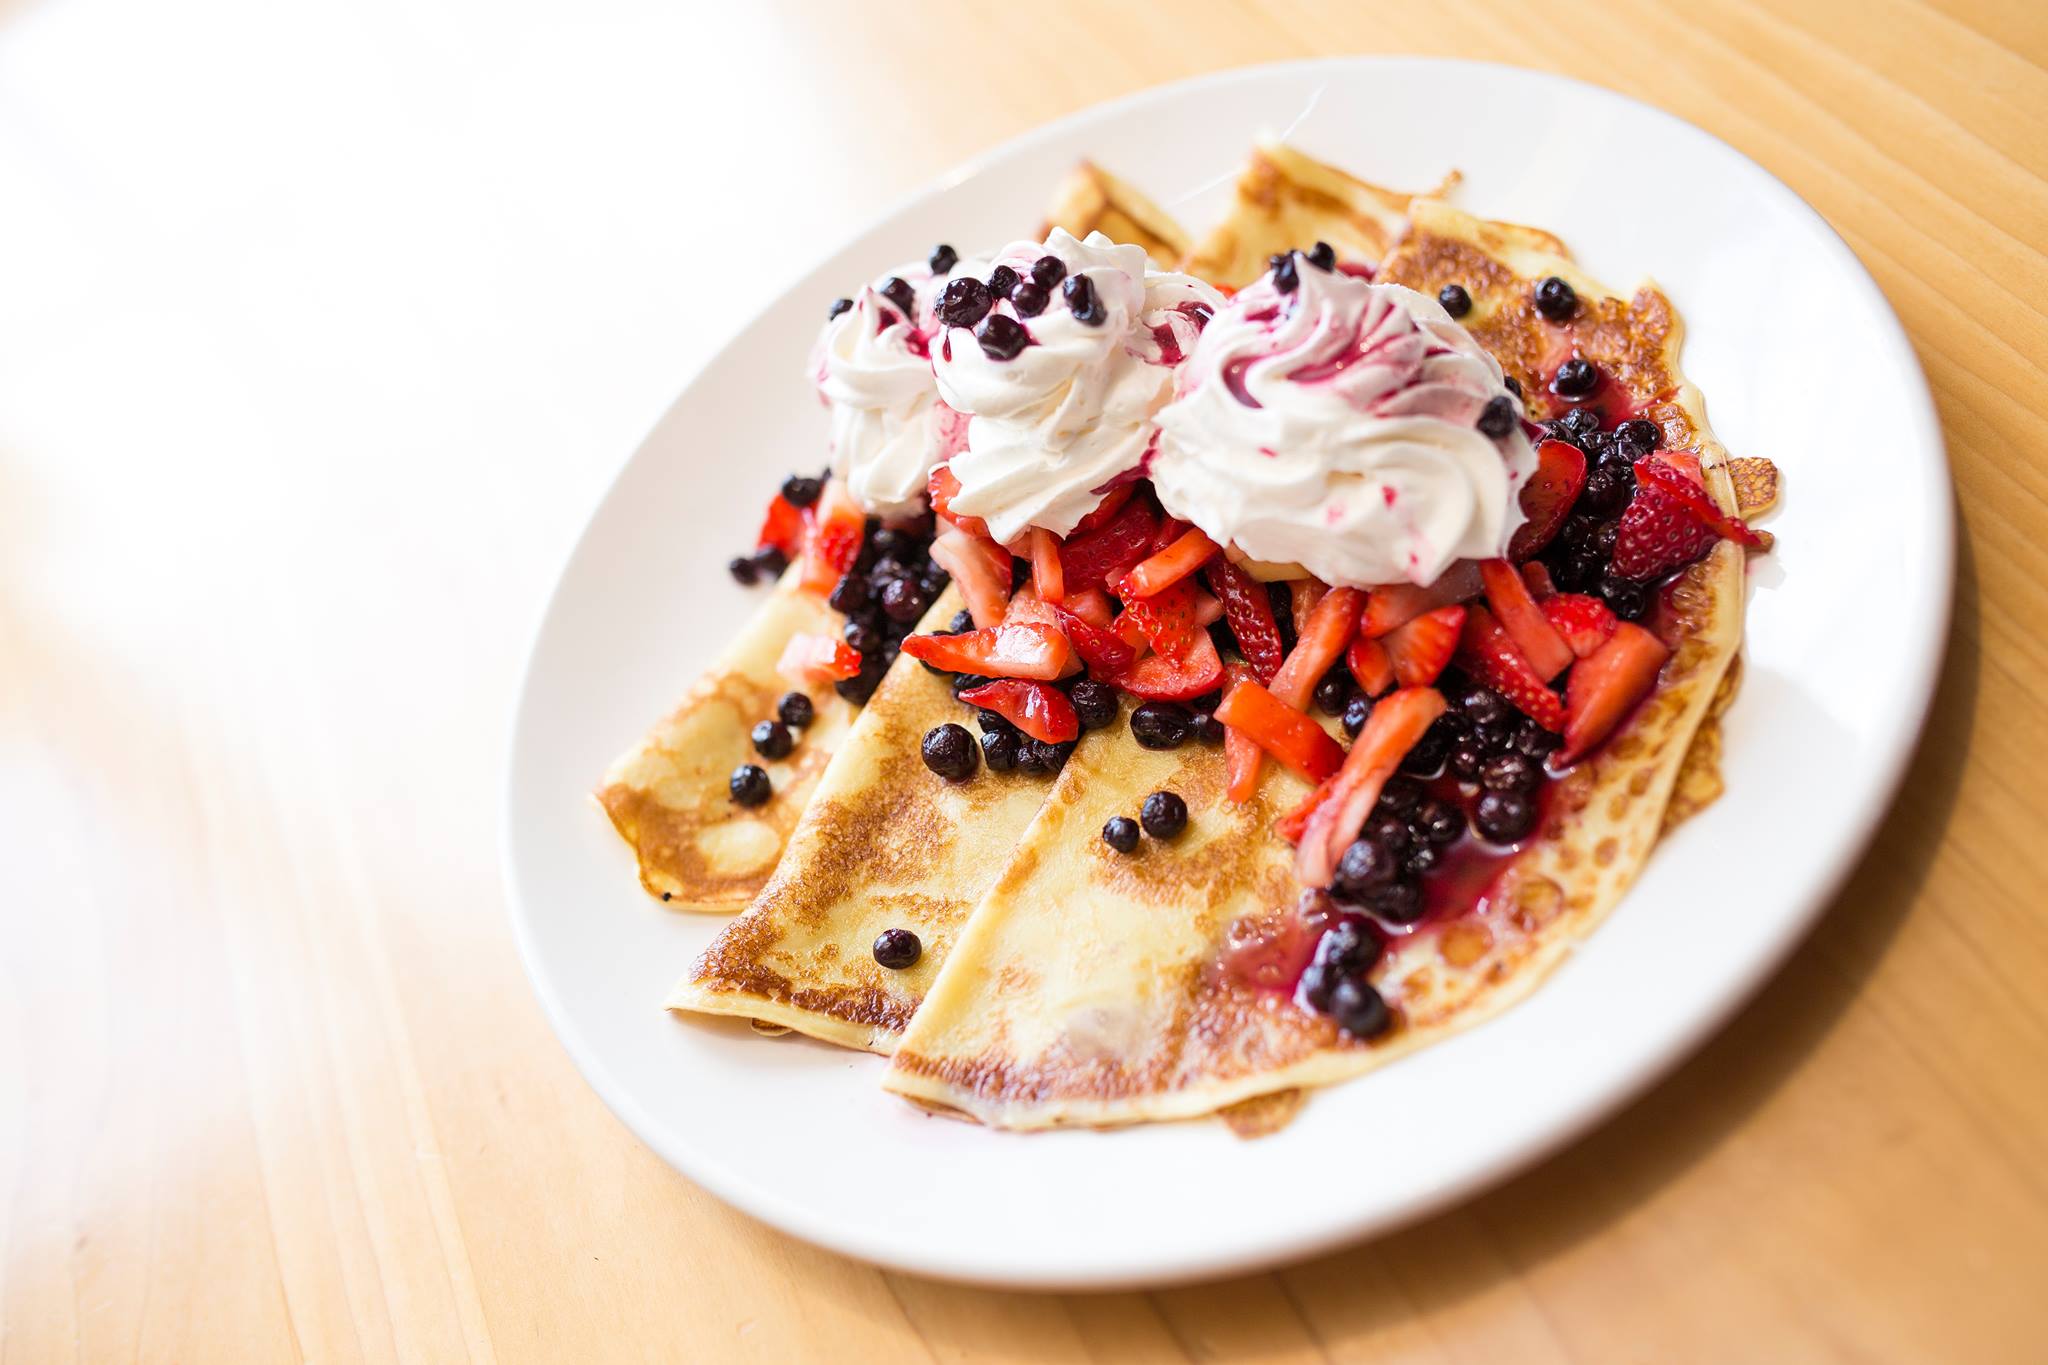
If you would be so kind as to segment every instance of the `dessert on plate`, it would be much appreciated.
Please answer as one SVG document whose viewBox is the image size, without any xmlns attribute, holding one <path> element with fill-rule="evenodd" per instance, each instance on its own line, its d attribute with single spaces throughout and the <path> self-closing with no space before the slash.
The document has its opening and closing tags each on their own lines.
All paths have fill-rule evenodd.
<svg viewBox="0 0 2048 1365">
<path fill-rule="evenodd" d="M 1256 150 L 1226 220 L 1196 244 L 1131 187 L 1084 166 L 1040 237 L 968 259 L 949 247 L 833 306 L 812 364 L 833 417 L 830 475 L 787 485 L 770 510 L 765 567 L 794 561 L 737 651 L 677 715 L 702 734 L 676 746 L 676 719 L 616 768 L 600 798 L 630 839 L 615 792 L 667 790 L 700 848 L 772 806 L 779 860 L 667 1002 L 890 1054 L 883 1085 L 920 1103 L 1011 1129 L 1226 1114 L 1253 1131 L 1282 1121 L 1301 1090 L 1357 1074 L 1497 1012 L 1528 991 L 1617 904 L 1664 828 L 1718 793 L 1716 716 L 1733 699 L 1746 554 L 1768 544 L 1747 522 L 1775 500 L 1774 468 L 1728 458 L 1677 363 L 1682 329 L 1659 290 L 1617 295 L 1584 273 L 1549 233 L 1470 217 L 1438 197 L 1397 195 L 1270 143 Z M 704 908 L 739 899 L 669 853 L 653 875 L 641 818 L 643 881 Z M 716 796 L 706 775 L 735 752 L 713 711 L 733 675 L 753 688 L 727 729 L 762 726 Z M 798 686 L 817 736 L 770 717 L 776 676 Z"/>
</svg>

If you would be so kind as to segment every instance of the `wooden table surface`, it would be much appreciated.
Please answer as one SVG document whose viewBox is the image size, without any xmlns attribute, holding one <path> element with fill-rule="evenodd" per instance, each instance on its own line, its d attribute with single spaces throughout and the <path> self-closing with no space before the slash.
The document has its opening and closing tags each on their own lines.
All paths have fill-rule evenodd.
<svg viewBox="0 0 2048 1365">
<path fill-rule="evenodd" d="M 2037 0 L 1809 4 L 1239 4 L 722 7 L 716 24 L 664 5 L 197 1 L 0 3 L 0 1356 L 7 1361 L 224 1358 L 846 1360 L 2039 1360 L 2048 1357 L 2048 613 L 2048 12 Z M 1735 144 L 1812 201 L 1870 266 L 1912 335 L 1943 416 L 1964 528 L 1954 631 L 1931 724 L 1894 812 L 1811 942 L 1722 1036 L 1595 1135 L 1498 1190 L 1399 1235 L 1275 1273 L 1140 1295 L 1027 1297 L 885 1274 L 772 1233 L 675 1176 L 600 1106 L 548 1032 L 513 954 L 496 863 L 502 744 L 528 629 L 581 519 L 635 439 L 750 305 L 900 194 L 994 141 L 1103 98 L 1227 65 L 1316 54 L 1406 51 L 1502 59 L 1571 73 L 1656 102 Z"/>
</svg>

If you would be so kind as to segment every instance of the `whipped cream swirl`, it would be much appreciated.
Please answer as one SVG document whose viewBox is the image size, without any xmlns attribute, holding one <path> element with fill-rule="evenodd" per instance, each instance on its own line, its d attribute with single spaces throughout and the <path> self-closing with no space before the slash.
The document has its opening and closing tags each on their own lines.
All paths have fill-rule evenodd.
<svg viewBox="0 0 2048 1365">
<path fill-rule="evenodd" d="M 884 274 L 853 296 L 852 306 L 826 322 L 813 349 L 809 371 L 830 414 L 829 465 L 866 512 L 890 520 L 910 517 L 924 509 L 929 472 L 963 444 L 965 420 L 936 399 L 928 348 L 935 328 L 930 309 L 937 290 L 955 274 L 986 274 L 985 262 L 960 261 L 943 277 L 917 262 Z M 909 289 L 909 310 L 881 291 L 894 278 Z"/>
<path fill-rule="evenodd" d="M 1331 584 L 1370 586 L 1404 581 L 1427 585 L 1457 559 L 1499 557 L 1523 519 L 1518 495 L 1537 463 L 1498 363 L 1433 300 L 1404 287 L 1322 270 L 1297 257 L 1298 287 L 1283 294 L 1269 275 L 1240 292 L 1209 324 L 1180 374 L 1175 401 L 1157 416 L 1163 437 L 1151 475 L 1164 508 L 1253 559 L 1298 565 Z M 1510 400 L 1517 420 L 1496 440 L 1475 426 L 1490 401 Z"/>
<path fill-rule="evenodd" d="M 1110 487 L 1142 473 L 1157 433 L 1153 417 L 1172 396 L 1174 368 L 1186 357 L 1207 318 L 1223 304 L 1216 290 L 1190 276 L 1153 270 L 1142 246 L 1118 246 L 1098 232 L 1081 241 L 1056 228 L 1043 243 L 1015 242 L 996 255 L 990 267 L 1006 266 L 1027 282 L 1041 258 L 1054 257 L 1063 268 L 1058 279 L 1047 270 L 1042 311 L 1023 317 L 1009 298 L 996 301 L 992 314 L 1017 319 L 1029 338 L 1023 349 L 1006 360 L 988 355 L 970 327 L 947 327 L 932 343 L 932 367 L 942 401 L 969 417 L 966 446 L 949 465 L 961 486 L 952 509 L 985 519 L 995 540 L 1008 544 L 1034 525 L 1064 535 L 1099 504 Z M 1067 301 L 1067 281 L 1085 278 L 1096 302 L 1083 321 Z"/>
</svg>

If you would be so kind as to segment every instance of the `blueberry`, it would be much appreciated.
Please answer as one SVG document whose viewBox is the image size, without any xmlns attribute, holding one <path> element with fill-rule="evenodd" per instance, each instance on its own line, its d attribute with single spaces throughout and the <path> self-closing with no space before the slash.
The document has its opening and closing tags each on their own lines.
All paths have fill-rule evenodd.
<svg viewBox="0 0 2048 1365">
<path fill-rule="evenodd" d="M 798 729 L 808 728 L 814 718 L 814 706 L 808 695 L 799 691 L 789 691 L 778 700 L 777 711 L 778 718 L 786 725 Z"/>
<path fill-rule="evenodd" d="M 1631 622 L 1639 621 L 1649 613 L 1651 602 L 1650 592 L 1644 585 L 1616 574 L 1608 573 L 1600 581 L 1598 587 L 1599 594 L 1616 616 Z"/>
<path fill-rule="evenodd" d="M 1400 761 L 1399 771 L 1421 777 L 1428 777 L 1440 771 L 1447 760 L 1454 738 L 1441 731 L 1434 725 L 1410 748 Z"/>
<path fill-rule="evenodd" d="M 951 683 L 951 689 L 957 699 L 961 693 L 986 684 L 991 680 L 983 676 L 964 673 L 955 675 Z"/>
<path fill-rule="evenodd" d="M 893 559 L 898 561 L 892 573 L 902 572 L 905 566 L 900 563 L 903 556 L 914 551 L 912 539 L 903 532 L 894 528 L 884 527 L 875 530 L 867 539 L 878 559 Z"/>
<path fill-rule="evenodd" d="M 1341 856 L 1333 877 L 1333 890 L 1349 898 L 1355 899 L 1364 895 L 1369 888 L 1391 880 L 1398 872 L 1398 858 L 1382 845 L 1367 839 L 1359 839 L 1349 844 Z"/>
<path fill-rule="evenodd" d="M 1344 979 L 1339 971 L 1320 961 L 1313 961 L 1304 969 L 1297 987 L 1300 999 L 1309 1008 L 1320 1013 L 1328 1013 L 1331 994 L 1336 986 Z"/>
<path fill-rule="evenodd" d="M 1555 575 L 1556 585 L 1566 591 L 1585 591 L 1597 586 L 1606 568 L 1606 561 L 1598 552 L 1587 546 L 1569 552 L 1561 562 Z"/>
<path fill-rule="evenodd" d="M 1518 399 L 1524 397 L 1524 390 L 1518 379 L 1511 375 L 1504 375 L 1503 384 L 1512 395 Z"/>
<path fill-rule="evenodd" d="M 959 261 L 958 253 L 948 244 L 943 243 L 934 247 L 928 259 L 928 267 L 934 276 L 943 276 L 952 270 Z"/>
<path fill-rule="evenodd" d="M 1581 407 L 1567 412 L 1560 420 L 1565 437 L 1575 443 L 1581 443 L 1599 430 L 1602 418 L 1598 409 Z"/>
<path fill-rule="evenodd" d="M 1592 363 L 1579 356 L 1575 356 L 1561 363 L 1556 373 L 1551 386 L 1554 392 L 1563 397 L 1581 397 L 1592 393 L 1598 383 L 1598 372 Z"/>
<path fill-rule="evenodd" d="M 762 755 L 772 761 L 786 757 L 793 749 L 794 737 L 786 724 L 777 720 L 763 720 L 753 727 L 750 736 L 753 747 Z"/>
<path fill-rule="evenodd" d="M 921 755 L 926 766 L 935 774 L 951 781 L 962 781 L 972 776 L 977 767 L 978 751 L 974 739 L 963 726 L 948 721 L 925 732 L 921 744 Z"/>
<path fill-rule="evenodd" d="M 1018 273 L 1009 265 L 998 265 L 990 273 L 986 287 L 996 299 L 1007 297 L 1018 281 Z"/>
<path fill-rule="evenodd" d="M 1299 277 L 1296 262 L 1296 253 L 1290 252 L 1274 258 L 1271 268 L 1273 286 L 1280 294 L 1292 294 L 1299 286 Z"/>
<path fill-rule="evenodd" d="M 727 567 L 732 578 L 742 586 L 754 586 L 759 580 L 759 569 L 752 556 L 737 556 L 729 560 Z"/>
<path fill-rule="evenodd" d="M 1373 700 L 1362 693 L 1352 696 L 1346 703 L 1343 715 L 1343 728 L 1347 736 L 1355 739 L 1368 720 L 1374 705 Z"/>
<path fill-rule="evenodd" d="M 766 580 L 776 579 L 788 568 L 788 556 L 778 547 L 770 545 L 758 548 L 752 557 L 758 573 Z"/>
<path fill-rule="evenodd" d="M 1101 836 L 1104 842 L 1119 853 L 1131 853 L 1138 847 L 1140 840 L 1140 830 L 1137 822 L 1126 816 L 1114 816 L 1102 826 Z"/>
<path fill-rule="evenodd" d="M 1441 856 L 1439 848 L 1425 841 L 1414 841 L 1403 861 L 1403 870 L 1406 875 L 1416 878 L 1424 877 L 1437 866 Z"/>
<path fill-rule="evenodd" d="M 1577 310 L 1578 299 L 1571 285 L 1559 277 L 1551 276 L 1540 281 L 1534 290 L 1534 303 L 1538 312 L 1553 323 L 1567 321 Z"/>
<path fill-rule="evenodd" d="M 772 792 L 770 778 L 764 769 L 755 764 L 742 764 L 734 769 L 729 779 L 729 791 L 732 800 L 739 805 L 749 807 L 759 806 L 768 800 Z"/>
<path fill-rule="evenodd" d="M 1083 729 L 1100 729 L 1113 723 L 1117 717 L 1119 708 L 1118 693 L 1113 686 L 1090 679 L 1085 679 L 1074 684 L 1069 695 Z"/>
<path fill-rule="evenodd" d="M 869 594 L 867 577 L 851 571 L 838 581 L 828 598 L 828 605 L 843 615 L 850 615 L 868 606 Z"/>
<path fill-rule="evenodd" d="M 972 327 L 988 313 L 994 301 L 990 288 L 978 280 L 963 277 L 949 281 L 941 291 L 935 311 L 939 321 L 949 327 Z"/>
<path fill-rule="evenodd" d="M 1352 681 L 1341 665 L 1324 674 L 1314 689 L 1313 698 L 1317 708 L 1326 715 L 1334 717 L 1343 714 L 1353 688 Z"/>
<path fill-rule="evenodd" d="M 1517 752 L 1511 752 L 1488 759 L 1481 769 L 1480 784 L 1489 791 L 1516 793 L 1526 795 L 1534 790 L 1544 780 L 1541 766 L 1525 755 Z"/>
<path fill-rule="evenodd" d="M 1106 313 L 1095 290 L 1091 279 L 1083 274 L 1067 278 L 1062 287 L 1063 297 L 1077 321 L 1089 326 L 1100 326 L 1106 321 Z"/>
<path fill-rule="evenodd" d="M 1005 731 L 1015 732 L 1016 728 L 1008 718 L 993 710 L 978 707 L 975 712 L 976 722 L 983 735 Z"/>
<path fill-rule="evenodd" d="M 1509 844 L 1522 839 L 1533 829 L 1536 818 L 1536 805 L 1526 796 L 1512 792 L 1489 791 L 1482 795 L 1473 812 L 1473 823 L 1479 835 L 1496 844 Z"/>
<path fill-rule="evenodd" d="M 1061 259 L 1052 255 L 1045 255 L 1036 260 L 1031 268 L 1031 277 L 1041 288 L 1049 291 L 1064 279 L 1067 273 L 1067 267 Z"/>
<path fill-rule="evenodd" d="M 845 297 L 840 297 L 832 300 L 828 307 L 828 321 L 839 317 L 853 307 L 853 299 Z"/>
<path fill-rule="evenodd" d="M 1193 738 L 1200 743 L 1211 745 L 1222 743 L 1226 736 L 1226 726 L 1214 716 L 1213 712 L 1197 712 L 1193 715 L 1191 722 L 1191 733 Z"/>
<path fill-rule="evenodd" d="M 1382 946 L 1378 937 L 1367 929 L 1363 922 L 1353 917 L 1344 917 L 1332 924 L 1317 941 L 1313 961 L 1343 976 L 1356 976 L 1370 969 L 1381 955 Z"/>
<path fill-rule="evenodd" d="M 915 623 L 931 605 L 920 583 L 904 578 L 889 583 L 881 595 L 881 606 L 885 615 L 895 622 L 906 624 Z"/>
<path fill-rule="evenodd" d="M 1420 918 L 1424 908 L 1419 886 L 1414 881 L 1396 880 L 1374 888 L 1363 901 L 1364 907 L 1373 914 L 1391 923 L 1402 924 L 1411 923 Z"/>
<path fill-rule="evenodd" d="M 1157 839 L 1170 839 L 1179 835 L 1188 823 L 1188 809 L 1182 797 L 1170 791 L 1156 791 L 1147 796 L 1141 808 L 1140 821 L 1146 833 Z"/>
<path fill-rule="evenodd" d="M 1318 240 L 1306 254 L 1307 261 L 1313 266 L 1327 272 L 1335 269 L 1336 255 L 1334 248 L 1326 241 Z"/>
<path fill-rule="evenodd" d="M 1017 766 L 1020 737 L 1014 730 L 985 731 L 981 740 L 982 757 L 991 771 L 1009 771 Z"/>
<path fill-rule="evenodd" d="M 1514 400 L 1504 395 L 1497 395 L 1488 402 L 1476 421 L 1477 429 L 1484 435 L 1494 439 L 1503 438 L 1515 429 L 1519 411 Z"/>
<path fill-rule="evenodd" d="M 1425 795 L 1421 786 L 1412 779 L 1396 776 L 1385 781 L 1375 809 L 1395 815 L 1405 820 L 1419 809 Z"/>
<path fill-rule="evenodd" d="M 1170 750 L 1178 747 L 1188 739 L 1191 725 L 1189 712 L 1178 703 L 1151 701 L 1137 706 L 1132 712 L 1130 722 L 1132 733 L 1142 747 L 1155 750 Z"/>
<path fill-rule="evenodd" d="M 1446 761 L 1447 770 L 1460 781 L 1477 782 L 1482 767 L 1489 755 L 1476 736 L 1462 741 L 1454 745 Z"/>
<path fill-rule="evenodd" d="M 872 946 L 873 957 L 878 964 L 890 970 L 903 970 L 915 965 L 922 956 L 922 945 L 917 935 L 908 929 L 890 928 L 878 935 Z"/>
<path fill-rule="evenodd" d="M 963 609 L 956 613 L 949 624 L 947 633 L 958 634 L 970 631 L 975 628 L 972 615 L 970 611 Z"/>
<path fill-rule="evenodd" d="M 1481 686 L 1475 686 L 1460 698 L 1460 710 L 1475 725 L 1510 720 L 1515 714 L 1515 710 L 1507 700 L 1492 689 Z"/>
<path fill-rule="evenodd" d="M 1365 840 L 1381 845 L 1388 854 L 1397 855 L 1405 852 L 1410 839 L 1408 826 L 1404 815 L 1384 810 L 1368 819 L 1361 836 Z"/>
<path fill-rule="evenodd" d="M 872 668 L 864 661 L 861 671 L 853 677 L 841 679 L 834 683 L 834 690 L 843 698 L 856 705 L 865 705 L 879 684 L 882 670 L 878 668 Z"/>
<path fill-rule="evenodd" d="M 1453 283 L 1442 286 L 1437 295 L 1438 302 L 1453 319 L 1462 318 L 1470 311 L 1472 301 L 1468 292 L 1463 286 Z"/>
<path fill-rule="evenodd" d="M 1580 511 L 1603 519 L 1617 515 L 1625 508 L 1633 492 L 1633 479 L 1626 467 L 1616 464 L 1600 464 L 1587 475 L 1576 506 Z"/>
<path fill-rule="evenodd" d="M 1547 729 L 1532 718 L 1524 718 L 1515 729 L 1511 743 L 1512 750 L 1539 762 L 1563 745 L 1563 739 L 1561 735 Z"/>
<path fill-rule="evenodd" d="M 1392 1016 L 1379 992 L 1371 986 L 1357 979 L 1348 979 L 1339 983 L 1330 991 L 1328 1012 L 1341 1031 L 1352 1038 L 1371 1039 L 1385 1033 L 1392 1024 Z"/>
<path fill-rule="evenodd" d="M 845 643 L 859 653 L 868 654 L 878 652 L 884 642 L 881 632 L 872 624 L 858 617 L 847 619 L 841 631 Z"/>
<path fill-rule="evenodd" d="M 884 280 L 878 288 L 878 292 L 892 303 L 908 318 L 913 317 L 915 312 L 915 293 L 911 285 L 900 277 L 892 276 Z"/>
<path fill-rule="evenodd" d="M 818 478 L 792 474 L 784 480 L 780 488 L 780 493 L 784 500 L 798 508 L 810 506 L 816 502 L 822 490 L 822 481 Z"/>
<path fill-rule="evenodd" d="M 1441 847 L 1454 843 L 1464 832 L 1466 825 L 1465 814 L 1454 804 L 1433 797 L 1425 800 L 1411 820 L 1411 828 L 1430 844 Z"/>
<path fill-rule="evenodd" d="M 1654 423 L 1644 419 L 1638 418 L 1622 422 L 1616 431 L 1646 452 L 1659 448 L 1662 441 L 1661 429 Z"/>
<path fill-rule="evenodd" d="M 1008 315 L 994 314 L 986 318 L 974 334 L 986 356 L 993 360 L 1002 361 L 1013 359 L 1030 343 L 1029 335 L 1021 323 Z"/>
<path fill-rule="evenodd" d="M 1010 298 L 1016 313 L 1021 317 L 1035 317 L 1042 313 L 1049 303 L 1049 293 L 1029 280 L 1019 282 L 1011 291 Z"/>
</svg>

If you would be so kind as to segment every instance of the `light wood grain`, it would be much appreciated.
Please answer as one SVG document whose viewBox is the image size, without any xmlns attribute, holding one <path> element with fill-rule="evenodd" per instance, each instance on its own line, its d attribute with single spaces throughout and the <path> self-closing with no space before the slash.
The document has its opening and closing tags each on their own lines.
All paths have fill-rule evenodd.
<svg viewBox="0 0 2048 1365">
<path fill-rule="evenodd" d="M 2048 644 L 2048 8 L 2028 0 L 1810 4 L 1098 4 L 721 7 L 721 22 L 616 4 L 573 15 L 458 3 L 138 6 L 55 0 L 0 11 L 0 1359 L 1239 1360 L 2041 1360 L 2048 1343 Z M 1865 260 L 1904 320 L 1935 388 L 1959 490 L 1963 550 L 1953 638 L 1933 719 L 1896 809 L 1817 933 L 1733 1025 L 1670 1079 L 1584 1141 L 1502 1188 L 1397 1236 L 1272 1274 L 1147 1294 L 1034 1298 L 884 1274 L 771 1233 L 673 1175 L 600 1107 L 546 1030 L 513 957 L 495 867 L 500 742 L 535 605 L 608 470 L 750 299 L 900 193 L 993 141 L 1102 98 L 1239 62 L 1364 50 L 1456 54 L 1560 69 L 1649 99 L 1736 144 L 1816 204 Z M 765 278 L 706 265 L 752 251 Z"/>
</svg>

